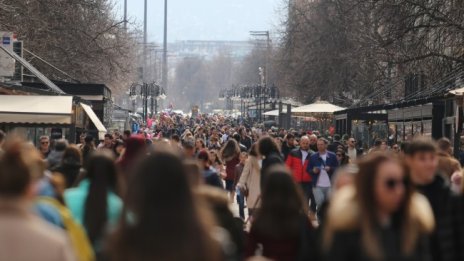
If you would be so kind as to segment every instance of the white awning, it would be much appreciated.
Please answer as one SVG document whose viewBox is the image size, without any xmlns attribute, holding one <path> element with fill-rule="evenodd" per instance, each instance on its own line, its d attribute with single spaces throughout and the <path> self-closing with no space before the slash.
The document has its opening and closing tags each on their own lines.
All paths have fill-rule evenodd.
<svg viewBox="0 0 464 261">
<path fill-rule="evenodd" d="M 449 91 L 449 93 L 459 96 L 460 96 L 464 95 L 464 87 L 462 88 L 460 88 Z"/>
<path fill-rule="evenodd" d="M 322 113 L 333 113 L 337 111 L 344 110 L 345 108 L 334 105 L 326 101 L 319 101 L 312 104 L 306 105 L 293 109 L 292 113 L 295 114 L 301 114 Z"/>
<path fill-rule="evenodd" d="M 94 112 L 90 106 L 83 103 L 80 103 L 80 104 L 86 113 L 93 123 L 97 129 L 99 134 L 99 139 L 103 139 L 105 134 L 108 132 L 100 120 Z"/>
<path fill-rule="evenodd" d="M 268 111 L 263 113 L 263 115 L 268 116 L 279 116 L 279 110 L 271 110 L 273 111 Z M 286 113 L 287 112 L 287 108 L 286 106 L 282 108 L 282 113 Z"/>
<path fill-rule="evenodd" d="M 0 122 L 5 123 L 41 124 L 71 124 L 72 104 L 73 96 L 57 96 L 13 95 L 0 95 Z"/>
</svg>

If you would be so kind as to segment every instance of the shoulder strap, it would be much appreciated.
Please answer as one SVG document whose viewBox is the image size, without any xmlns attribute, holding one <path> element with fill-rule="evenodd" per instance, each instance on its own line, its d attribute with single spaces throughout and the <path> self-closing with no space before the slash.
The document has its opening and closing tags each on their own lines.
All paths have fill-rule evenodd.
<svg viewBox="0 0 464 261">
<path fill-rule="evenodd" d="M 261 199 L 261 195 L 259 195 L 254 205 L 253 204 L 253 209 L 256 209 L 257 205 L 258 205 Z M 246 224 L 247 226 L 250 220 L 251 216 L 248 216 L 247 220 L 246 220 L 244 225 L 246 226 Z"/>
</svg>

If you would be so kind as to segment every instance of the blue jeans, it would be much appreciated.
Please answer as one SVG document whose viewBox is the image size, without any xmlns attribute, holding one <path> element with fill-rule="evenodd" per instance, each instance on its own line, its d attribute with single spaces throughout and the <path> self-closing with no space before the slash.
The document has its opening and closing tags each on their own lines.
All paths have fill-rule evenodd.
<svg viewBox="0 0 464 261">
<path fill-rule="evenodd" d="M 239 214 L 242 219 L 246 218 L 245 217 L 244 209 L 245 207 L 245 199 L 244 195 L 240 194 L 242 193 L 237 193 L 236 196 L 237 201 L 239 208 Z"/>
<path fill-rule="evenodd" d="M 330 192 L 331 192 L 331 187 L 314 187 L 313 190 L 314 195 L 317 206 L 317 212 L 319 212 L 321 207 L 324 202 L 328 200 Z"/>
</svg>

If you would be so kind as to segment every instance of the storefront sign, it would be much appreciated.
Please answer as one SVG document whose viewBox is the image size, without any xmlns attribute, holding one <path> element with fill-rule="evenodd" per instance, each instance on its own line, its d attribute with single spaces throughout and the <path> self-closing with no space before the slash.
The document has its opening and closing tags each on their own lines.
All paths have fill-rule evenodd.
<svg viewBox="0 0 464 261">
<path fill-rule="evenodd" d="M 8 54 L 4 51 L 0 49 L 0 77 L 10 77 L 14 76 L 15 68 L 15 60 Z M 13 52 L 13 48 L 14 34 L 11 32 L 5 32 L 1 31 L 0 34 L 0 44 L 9 51 Z"/>
</svg>

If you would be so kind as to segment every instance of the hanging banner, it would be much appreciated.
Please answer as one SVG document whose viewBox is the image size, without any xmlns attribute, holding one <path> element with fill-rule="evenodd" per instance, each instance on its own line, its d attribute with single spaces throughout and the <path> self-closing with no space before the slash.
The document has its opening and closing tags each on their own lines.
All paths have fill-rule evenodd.
<svg viewBox="0 0 464 261">
<path fill-rule="evenodd" d="M 0 49 L 0 77 L 13 77 L 15 72 L 15 60 L 5 52 L 4 51 Z M 8 32 L 0 31 L 0 45 L 1 45 L 8 50 L 12 52 L 13 52 L 13 42 L 16 40 L 13 33 L 12 32 Z"/>
</svg>

